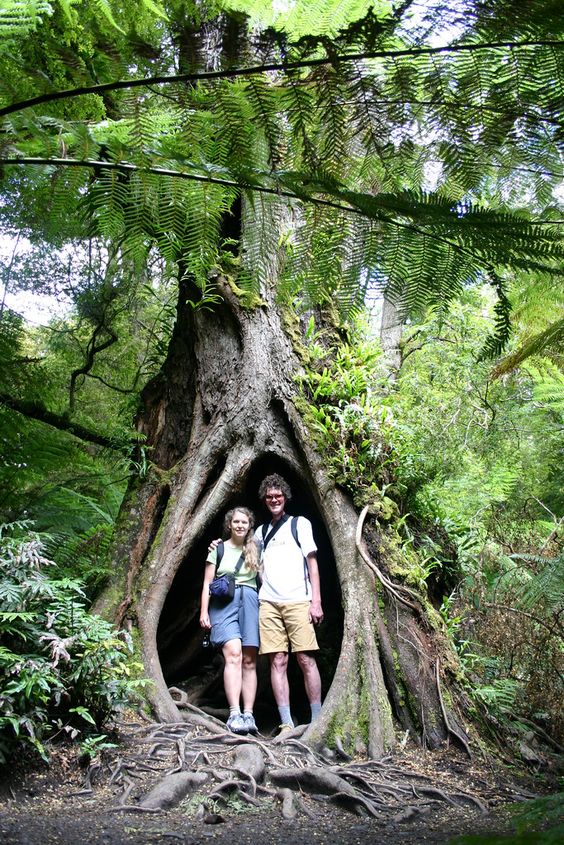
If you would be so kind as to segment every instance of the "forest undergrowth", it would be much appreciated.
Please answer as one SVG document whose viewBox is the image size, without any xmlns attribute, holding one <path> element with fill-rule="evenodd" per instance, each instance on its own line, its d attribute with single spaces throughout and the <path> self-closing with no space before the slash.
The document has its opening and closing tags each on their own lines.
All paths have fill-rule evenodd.
<svg viewBox="0 0 564 845">
<path fill-rule="evenodd" d="M 6 139 L 0 171 L 1 282 L 0 333 L 0 830 L 10 845 L 50 839 L 59 842 L 223 841 L 449 841 L 455 834 L 502 829 L 517 843 L 541 828 L 545 844 L 563 837 L 554 812 L 563 751 L 564 465 L 564 342 L 562 266 L 562 14 L 553 0 L 429 2 L 419 3 L 255 2 L 252 23 L 240 2 L 30 2 L 15 3 L 0 24 L 0 107 Z M 258 309 L 283 316 L 284 346 L 300 363 L 273 403 L 293 411 L 324 464 L 323 483 L 312 486 L 311 462 L 299 480 L 320 503 L 332 484 L 387 542 L 373 585 L 415 593 L 428 627 L 449 656 L 443 692 L 456 689 L 472 755 L 446 744 L 432 754 L 398 728 L 403 706 L 423 739 L 422 716 L 400 682 L 394 706 L 394 754 L 377 761 L 353 758 L 335 741 L 315 750 L 293 737 L 234 739 L 210 716 L 183 706 L 179 724 L 152 724 L 133 711 L 147 687 L 134 612 L 125 631 L 89 611 L 118 570 L 145 559 L 163 533 L 161 522 L 186 454 L 179 448 L 193 422 L 190 396 L 217 414 L 207 373 L 194 385 L 204 337 L 234 354 Z M 162 492 L 143 552 L 131 520 L 130 504 L 141 490 L 153 504 L 152 478 Z M 172 810 L 146 805 L 153 786 L 175 777 L 188 791 Z M 39 325 L 18 304 L 44 298 L 58 308 Z M 514 826 L 499 808 L 529 798 L 530 820 Z M 119 518 L 131 528 L 131 548 L 117 548 Z M 203 562 L 196 553 L 190 579 L 197 595 Z M 197 504 L 219 484 L 220 461 Z M 437 652 L 428 649 L 440 697 Z M 201 632 L 195 622 L 190 645 L 197 653 Z M 129 610 L 133 587 L 115 601 Z M 289 462 L 300 464 L 309 442 Z"/>
<path fill-rule="evenodd" d="M 521 831 L 536 830 L 544 843 L 557 842 L 558 814 L 548 798 L 540 798 L 541 813 L 529 811 L 528 825 L 515 812 L 515 808 L 538 807 L 538 799 L 555 781 L 555 770 L 539 780 L 531 771 L 517 771 L 497 758 L 478 754 L 470 760 L 464 752 L 452 747 L 429 753 L 409 742 L 382 760 L 351 759 L 342 752 L 314 751 L 300 743 L 303 726 L 283 736 L 238 737 L 225 731 L 224 724 L 191 706 L 180 724 L 153 723 L 137 712 L 128 711 L 116 722 L 109 738 L 116 743 L 92 757 L 78 755 L 67 742 L 52 745 L 50 765 L 17 767 L 0 781 L 0 830 L 7 845 L 56 834 L 57 843 L 126 843 L 175 840 L 188 843 L 211 837 L 214 841 L 296 843 L 309 834 L 315 842 L 363 843 L 368 842 L 456 842 L 460 836 L 481 835 L 480 842 L 497 842 L 496 836 L 520 842 Z"/>
</svg>

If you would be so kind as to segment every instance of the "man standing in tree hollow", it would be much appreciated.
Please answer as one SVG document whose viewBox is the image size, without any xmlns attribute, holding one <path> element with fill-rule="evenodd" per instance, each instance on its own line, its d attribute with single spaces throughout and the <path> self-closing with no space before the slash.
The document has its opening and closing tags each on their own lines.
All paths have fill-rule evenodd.
<svg viewBox="0 0 564 845">
<path fill-rule="evenodd" d="M 280 475 L 272 474 L 265 478 L 259 488 L 259 497 L 265 504 L 271 515 L 271 523 L 257 527 L 255 537 L 262 545 L 262 585 L 259 592 L 260 653 L 269 655 L 271 674 L 271 685 L 282 723 L 281 730 L 294 727 L 290 709 L 290 694 L 287 674 L 290 645 L 295 654 L 304 678 L 305 691 L 310 704 L 312 721 L 318 716 L 321 708 L 321 681 L 314 653 L 319 648 L 314 629 L 323 619 L 316 545 L 313 539 L 311 523 L 304 517 L 290 518 L 285 512 L 286 503 L 291 499 L 290 487 Z"/>
</svg>

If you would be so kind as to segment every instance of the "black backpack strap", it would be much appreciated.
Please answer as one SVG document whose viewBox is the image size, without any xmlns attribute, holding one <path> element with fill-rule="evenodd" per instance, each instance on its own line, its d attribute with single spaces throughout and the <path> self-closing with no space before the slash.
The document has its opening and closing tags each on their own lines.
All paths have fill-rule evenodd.
<svg viewBox="0 0 564 845">
<path fill-rule="evenodd" d="M 262 531 L 263 551 L 270 541 L 282 526 L 290 518 L 288 514 L 284 514 L 284 515 L 276 524 L 273 528 L 271 532 L 266 536 L 268 528 L 271 523 L 262 525 Z"/>
<path fill-rule="evenodd" d="M 216 548 L 216 554 L 215 573 L 214 577 L 216 577 L 218 569 L 224 554 L 224 542 L 220 541 Z M 244 550 L 240 555 L 232 575 L 236 576 L 244 563 L 245 557 Z"/>
<path fill-rule="evenodd" d="M 224 554 L 224 544 L 221 540 L 216 547 L 216 555 L 215 570 L 214 577 L 216 577 L 218 569 Z"/>
<path fill-rule="evenodd" d="M 302 553 L 303 558 L 304 572 L 304 582 L 306 595 L 308 594 L 308 590 L 309 574 L 306 557 L 303 552 L 300 541 L 299 541 L 297 525 L 298 521 L 298 516 L 293 516 L 291 524 L 291 530 L 293 538 Z"/>
</svg>

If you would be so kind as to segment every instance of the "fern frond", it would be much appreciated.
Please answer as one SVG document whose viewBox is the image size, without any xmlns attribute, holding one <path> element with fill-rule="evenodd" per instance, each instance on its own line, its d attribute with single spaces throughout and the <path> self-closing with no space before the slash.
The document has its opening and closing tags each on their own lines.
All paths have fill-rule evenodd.
<svg viewBox="0 0 564 845">
<path fill-rule="evenodd" d="M 94 0 L 95 4 L 102 16 L 110 25 L 121 33 L 125 34 L 124 30 L 116 21 L 112 7 L 111 0 Z"/>
<path fill-rule="evenodd" d="M 246 95 L 245 86 L 237 82 L 231 83 L 222 82 L 216 85 L 214 93 L 214 114 L 217 121 L 216 129 L 221 147 L 220 159 L 221 163 L 228 163 L 233 172 L 237 172 L 241 168 L 251 169 L 252 161 L 250 154 L 254 147 L 254 140 L 252 128 L 253 111 Z"/>
<path fill-rule="evenodd" d="M 256 291 L 268 289 L 278 276 L 282 248 L 281 241 L 288 233 L 291 214 L 286 203 L 281 201 L 275 197 L 255 196 L 248 202 L 243 204 L 243 233 L 241 254 L 243 283 L 245 285 L 245 279 L 249 281 L 248 288 Z"/>
<path fill-rule="evenodd" d="M 10 42 L 26 36 L 35 31 L 44 16 L 53 15 L 53 6 L 46 0 L 28 0 L 24 3 L 19 0 L 3 0 L 2 6 L 0 10 L 0 53 L 7 52 L 11 49 Z"/>
<path fill-rule="evenodd" d="M 256 77 L 249 80 L 245 87 L 248 99 L 253 109 L 253 119 L 259 132 L 263 132 L 267 144 L 268 152 L 268 159 L 273 169 L 277 168 L 281 161 L 282 154 L 281 145 L 284 144 L 281 122 L 279 116 L 279 98 L 274 87 L 265 80 Z"/>
<path fill-rule="evenodd" d="M 348 114 L 345 105 L 347 95 L 343 78 L 339 70 L 332 67 L 316 69 L 310 76 L 310 83 L 314 85 L 316 89 L 317 108 L 322 116 L 316 138 L 317 154 L 324 172 L 334 176 L 341 174 L 348 159 L 350 150 L 349 141 L 350 136 Z"/>
<path fill-rule="evenodd" d="M 549 612 L 556 612 L 564 608 L 564 555 L 560 553 L 557 557 L 549 558 L 527 555 L 515 555 L 514 557 L 535 565 L 539 569 L 520 589 L 520 599 L 519 606 L 526 609 L 541 608 Z"/>
<path fill-rule="evenodd" d="M 290 133 L 292 158 L 296 162 L 298 167 L 303 164 L 304 169 L 314 172 L 318 164 L 318 155 L 313 138 L 314 120 L 316 105 L 313 93 L 298 73 L 289 73 L 282 91 L 281 103 L 290 122 Z"/>
<path fill-rule="evenodd" d="M 499 362 L 495 367 L 492 374 L 496 378 L 508 373 L 515 369 L 532 356 L 553 354 L 561 357 L 564 346 L 564 318 L 553 322 L 543 331 L 530 338 Z"/>
<path fill-rule="evenodd" d="M 534 398 L 541 406 L 549 409 L 559 414 L 564 414 L 564 373 L 549 360 L 544 359 L 539 367 L 535 367 L 528 363 L 527 369 L 533 377 L 534 381 Z"/>
</svg>

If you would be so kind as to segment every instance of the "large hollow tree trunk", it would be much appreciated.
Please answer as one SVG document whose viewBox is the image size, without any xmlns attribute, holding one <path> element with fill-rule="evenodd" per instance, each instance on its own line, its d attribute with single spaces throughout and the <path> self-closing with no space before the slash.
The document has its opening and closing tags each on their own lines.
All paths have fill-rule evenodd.
<svg viewBox="0 0 564 845">
<path fill-rule="evenodd" d="M 113 581 L 97 603 L 96 610 L 138 631 L 140 651 L 146 676 L 153 682 L 147 694 L 158 720 L 177 721 L 182 717 L 169 692 L 157 646 L 157 631 L 164 604 L 181 566 L 188 569 L 196 603 L 203 575 L 203 557 L 195 557 L 195 548 L 210 539 L 210 525 L 241 497 L 254 464 L 276 458 L 312 497 L 330 540 L 341 591 L 344 619 L 340 653 L 319 720 L 308 728 L 303 739 L 319 746 L 336 737 L 348 748 L 378 758 L 393 745 L 396 725 L 435 746 L 448 735 L 437 692 L 434 671 L 437 656 L 431 630 L 421 618 L 387 592 L 378 594 L 373 573 L 359 553 L 355 538 L 358 516 L 346 495 L 333 484 L 292 400 L 295 392 L 294 376 L 301 366 L 285 328 L 284 311 L 275 304 L 273 286 L 266 279 L 259 307 L 245 308 L 226 279 L 219 277 L 216 283 L 224 301 L 213 309 L 195 308 L 187 300 L 198 296 L 187 281 L 180 283 L 176 325 L 162 373 L 145 388 L 139 426 L 146 439 L 151 468 L 146 478 L 131 484 L 119 520 Z"/>
</svg>

